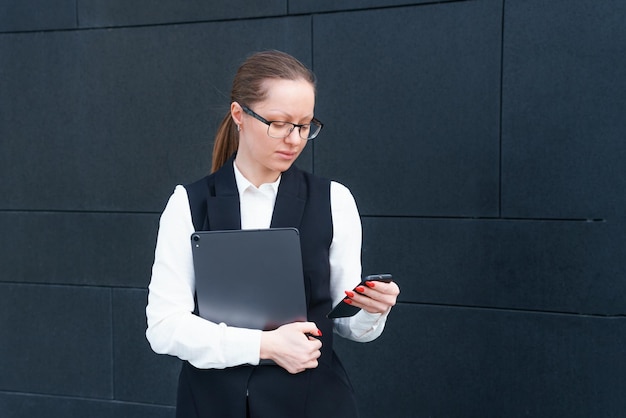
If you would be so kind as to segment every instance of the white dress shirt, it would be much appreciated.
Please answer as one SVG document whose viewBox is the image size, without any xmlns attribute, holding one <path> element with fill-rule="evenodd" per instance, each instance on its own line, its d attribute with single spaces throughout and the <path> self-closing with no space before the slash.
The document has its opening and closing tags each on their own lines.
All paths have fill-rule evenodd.
<svg viewBox="0 0 626 418">
<path fill-rule="evenodd" d="M 156 353 L 173 355 L 188 361 L 197 368 L 223 368 L 246 364 L 257 365 L 259 361 L 261 331 L 234 327 L 213 323 L 193 314 L 194 306 L 195 280 L 191 247 L 189 239 L 194 231 L 186 188 L 179 185 L 175 189 L 161 215 L 146 311 L 148 327 L 145 335 Z M 331 182 L 330 196 L 333 227 L 333 237 L 329 253 L 330 271 L 330 292 L 334 305 L 345 297 L 344 291 L 353 289 L 361 280 L 361 223 L 354 198 L 346 187 L 336 182 Z M 269 228 L 280 180 L 256 188 L 240 173 L 235 164 L 235 175 L 240 197 L 241 229 Z M 334 332 L 346 338 L 361 342 L 371 341 L 382 333 L 387 314 L 371 314 L 362 310 L 356 316 L 334 320 Z"/>
</svg>

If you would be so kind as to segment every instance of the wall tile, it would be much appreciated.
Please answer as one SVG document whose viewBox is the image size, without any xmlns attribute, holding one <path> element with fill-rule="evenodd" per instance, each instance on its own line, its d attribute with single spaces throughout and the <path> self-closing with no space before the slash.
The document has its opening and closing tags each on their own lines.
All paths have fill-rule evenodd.
<svg viewBox="0 0 626 418">
<path fill-rule="evenodd" d="M 95 288 L 6 284 L 0 283 L 0 368 L 0 390 L 70 396 L 102 398 L 112 398 L 111 344 L 111 291 L 103 288 Z"/>
<path fill-rule="evenodd" d="M 158 215 L 153 214 L 34 212 L 0 212 L 0 246 L 1 282 L 29 282 L 131 287 L 147 287 L 150 277 L 158 226 Z"/>
<path fill-rule="evenodd" d="M 499 97 L 500 72 L 501 2 L 488 0 L 324 15 L 314 18 L 315 70 L 319 79 L 318 111 L 326 120 L 325 132 L 315 147 L 315 171 L 346 183 L 354 193 L 363 215 L 383 215 L 494 216 L 498 214 L 499 190 Z"/>
<path fill-rule="evenodd" d="M 392 311 L 383 335 L 371 343 L 361 344 L 338 339 L 337 350 L 351 378 L 363 418 L 388 416 L 409 417 L 563 417 L 620 416 L 626 405 L 623 395 L 626 387 L 623 376 L 626 371 L 626 354 L 622 342 L 626 335 L 626 319 L 499 310 L 458 308 L 401 304 Z"/>
<path fill-rule="evenodd" d="M 321 12 L 355 10 L 376 8 L 379 7 L 388 7 L 408 5 L 413 5 L 423 3 L 433 3 L 429 0 L 344 0 L 340 2 L 329 0 L 288 0 L 290 13 L 317 13 Z M 455 0 L 446 0 L 450 2 Z"/>
<path fill-rule="evenodd" d="M 623 136 L 626 131 L 626 80 L 623 70 L 626 65 L 625 45 L 626 41 L 626 2 L 611 0 L 591 4 L 585 0 L 544 2 L 532 0 L 507 3 L 505 18 L 507 30 L 504 47 L 502 131 L 502 207 L 504 216 L 517 217 L 605 219 L 623 215 L 623 209 L 626 204 L 626 143 Z"/>
<path fill-rule="evenodd" d="M 625 314 L 626 284 L 623 279 L 626 274 L 623 258 L 626 248 L 622 238 L 626 232 L 626 222 L 509 221 L 495 220 L 366 218 L 364 222 L 363 268 L 365 274 L 388 272 L 393 273 L 402 290 L 401 296 L 402 301 L 440 304 L 463 305 L 609 315 L 621 315 Z"/>
<path fill-rule="evenodd" d="M 147 300 L 147 291 L 141 290 L 113 290 L 113 299 L 114 355 L 114 375 L 115 400 L 142 402 L 171 406 L 175 405 L 179 371 L 181 367 L 181 361 L 174 357 L 155 354 L 151 349 L 145 336 L 146 326 L 146 318 L 145 311 Z"/>
<path fill-rule="evenodd" d="M 73 29 L 77 27 L 76 14 L 76 0 L 7 0 L 0 3 L 0 33 L 4 32 L 23 31 L 35 31 L 61 29 Z"/>
<path fill-rule="evenodd" d="M 6 393 L 0 393 L 0 408 L 3 418 L 20 418 L 27 417 L 31 418 L 72 417 L 107 418 L 174 418 L 175 414 L 173 407 L 168 407 L 117 402 L 109 402 L 100 400 L 41 396 L 37 395 Z"/>
<path fill-rule="evenodd" d="M 158 2 L 147 0 L 135 0 L 131 2 L 120 0 L 77 0 L 81 27 L 91 27 L 164 24 L 179 23 L 260 17 L 277 16 L 284 15 L 287 9 L 286 0 L 269 0 L 261 2 L 252 2 L 244 0 L 215 0 L 210 2 L 199 0 L 195 0 L 182 2 L 174 0 L 162 0 Z"/>
</svg>

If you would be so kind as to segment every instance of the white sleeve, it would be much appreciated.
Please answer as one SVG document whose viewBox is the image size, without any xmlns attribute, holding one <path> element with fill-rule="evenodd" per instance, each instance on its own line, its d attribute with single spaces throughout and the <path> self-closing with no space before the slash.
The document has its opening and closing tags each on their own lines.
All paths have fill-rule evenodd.
<svg viewBox="0 0 626 418">
<path fill-rule="evenodd" d="M 331 182 L 331 208 L 333 227 L 333 239 L 331 244 L 329 257 L 331 273 L 330 282 L 331 297 L 333 301 L 333 306 L 345 298 L 345 290 L 352 290 L 361 280 L 361 255 L 362 231 L 359 213 L 354 198 L 349 190 L 341 184 L 336 182 Z M 386 314 L 372 314 L 362 310 L 353 317 L 333 319 L 335 332 L 343 337 L 356 341 L 363 342 L 371 341 L 382 334 L 389 310 Z"/>
<path fill-rule="evenodd" d="M 191 234 L 194 232 L 186 189 L 182 186 L 177 186 L 161 216 L 146 310 L 147 326 L 146 336 L 152 348 L 156 353 L 173 355 L 188 361 L 197 368 L 222 368 L 245 364 L 258 364 L 259 360 L 261 331 L 232 327 L 207 321 L 192 313 L 194 309 L 195 280 L 190 240 Z"/>
</svg>

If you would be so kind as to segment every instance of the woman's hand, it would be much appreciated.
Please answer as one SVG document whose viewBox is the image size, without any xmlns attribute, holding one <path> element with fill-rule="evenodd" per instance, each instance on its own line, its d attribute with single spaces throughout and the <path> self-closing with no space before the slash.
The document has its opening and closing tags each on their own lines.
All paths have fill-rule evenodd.
<svg viewBox="0 0 626 418">
<path fill-rule="evenodd" d="M 400 292 L 398 285 L 394 282 L 387 283 L 380 281 L 367 281 L 365 286 L 359 286 L 353 291 L 345 291 L 347 297 L 344 302 L 363 309 L 371 313 L 386 313 L 390 308 L 396 304 L 397 297 Z"/>
<path fill-rule="evenodd" d="M 308 322 L 297 322 L 284 325 L 272 331 L 264 331 L 261 338 L 260 359 L 271 359 L 290 373 L 295 374 L 310 368 L 316 368 L 318 365 L 318 359 L 321 354 L 320 349 L 322 345 L 321 341 L 312 336 L 321 336 L 321 332 L 314 323 Z"/>
</svg>

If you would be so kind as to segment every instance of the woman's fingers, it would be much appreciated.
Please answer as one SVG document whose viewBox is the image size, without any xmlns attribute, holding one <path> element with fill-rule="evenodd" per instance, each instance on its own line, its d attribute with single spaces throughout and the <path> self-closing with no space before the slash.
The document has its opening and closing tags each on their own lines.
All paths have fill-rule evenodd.
<svg viewBox="0 0 626 418">
<path fill-rule="evenodd" d="M 346 291 L 347 298 L 346 303 L 362 308 L 371 313 L 383 313 L 387 311 L 395 305 L 400 291 L 398 285 L 394 282 L 387 283 L 378 281 L 368 281 L 365 286 L 359 286 L 353 291 Z"/>
<path fill-rule="evenodd" d="M 309 368 L 314 368 L 318 366 L 318 359 L 321 355 L 322 342 L 313 336 L 320 336 L 321 332 L 314 323 L 306 322 L 300 322 L 298 323 L 286 324 L 272 331 L 263 332 L 261 342 L 261 358 L 270 359 L 289 372 L 293 374 L 303 371 Z"/>
</svg>

